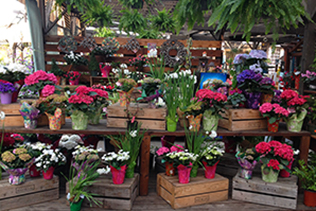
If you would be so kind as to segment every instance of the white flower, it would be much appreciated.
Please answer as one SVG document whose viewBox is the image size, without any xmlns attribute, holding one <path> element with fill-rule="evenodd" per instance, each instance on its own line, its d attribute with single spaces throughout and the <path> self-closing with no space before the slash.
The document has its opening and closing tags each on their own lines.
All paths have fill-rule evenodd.
<svg viewBox="0 0 316 211">
<path fill-rule="evenodd" d="M 165 104 L 164 100 L 160 97 L 159 96 L 158 101 L 156 104 L 158 106 L 165 106 Z"/>
<path fill-rule="evenodd" d="M 128 69 L 124 69 L 124 74 L 126 75 L 130 75 L 131 74 L 129 70 Z"/>
<path fill-rule="evenodd" d="M 73 135 L 72 134 L 69 138 L 69 141 L 72 141 L 78 143 L 83 144 L 83 142 L 80 136 L 76 134 Z"/>
<path fill-rule="evenodd" d="M 205 135 L 209 135 L 209 131 L 204 132 L 207 134 Z"/>
<path fill-rule="evenodd" d="M 106 168 L 103 168 L 97 169 L 97 173 L 101 175 L 103 174 L 107 174 L 111 171 L 110 170 L 109 166 L 106 166 Z"/>
<path fill-rule="evenodd" d="M 298 149 L 294 151 L 294 155 L 298 155 L 300 152 L 300 150 Z"/>
<path fill-rule="evenodd" d="M 137 136 L 137 130 L 132 131 L 130 133 L 131 137 L 133 137 L 133 138 Z"/>
<path fill-rule="evenodd" d="M 189 127 L 189 129 L 190 131 L 193 127 L 191 124 Z"/>
<path fill-rule="evenodd" d="M 212 138 L 218 137 L 217 136 L 217 135 L 216 131 L 212 131 L 210 135 L 208 136 Z"/>
<path fill-rule="evenodd" d="M 5 112 L 1 111 L 0 114 L 0 120 L 4 120 L 5 118 Z"/>
</svg>

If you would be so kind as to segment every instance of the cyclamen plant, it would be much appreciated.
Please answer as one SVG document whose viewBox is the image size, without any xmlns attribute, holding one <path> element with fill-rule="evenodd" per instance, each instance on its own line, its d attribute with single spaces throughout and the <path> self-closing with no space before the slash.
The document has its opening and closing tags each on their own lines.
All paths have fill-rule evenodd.
<svg viewBox="0 0 316 211">
<path fill-rule="evenodd" d="M 288 110 L 282 107 L 278 104 L 274 103 L 275 104 L 268 103 L 264 103 L 259 109 L 263 117 L 267 117 L 270 124 L 272 124 L 278 120 L 289 116 L 289 114 Z"/>
<path fill-rule="evenodd" d="M 16 91 L 16 89 L 12 83 L 6 83 L 0 82 L 0 92 L 3 93 L 14 93 L 12 92 Z"/>
<path fill-rule="evenodd" d="M 129 60 L 130 64 L 130 66 L 135 66 L 137 70 L 143 67 L 143 65 L 147 64 L 148 63 L 148 59 L 143 55 L 139 54 L 138 56 L 134 58 Z"/>
<path fill-rule="evenodd" d="M 156 152 L 157 156 L 162 156 L 162 163 L 168 162 L 172 162 L 173 160 L 168 156 L 167 155 L 167 154 L 175 152 L 179 152 L 184 151 L 184 150 L 183 146 L 176 144 L 176 145 L 171 147 L 170 149 L 166 147 L 163 147 L 159 148 Z"/>
<path fill-rule="evenodd" d="M 304 73 L 301 74 L 301 78 L 302 77 L 304 82 L 307 83 L 313 82 L 316 78 L 316 72 L 311 71 L 307 70 L 306 71 L 305 75 Z"/>
</svg>

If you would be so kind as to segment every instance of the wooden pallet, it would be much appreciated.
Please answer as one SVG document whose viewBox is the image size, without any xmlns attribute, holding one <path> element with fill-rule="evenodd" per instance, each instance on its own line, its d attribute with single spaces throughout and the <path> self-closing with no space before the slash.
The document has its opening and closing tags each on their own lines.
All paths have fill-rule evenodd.
<svg viewBox="0 0 316 211">
<path fill-rule="evenodd" d="M 84 207 L 91 207 L 108 209 L 119 210 L 131 210 L 134 202 L 136 198 L 139 194 L 139 174 L 135 173 L 134 178 L 126 178 L 123 184 L 119 185 L 113 184 L 111 176 L 105 175 L 107 176 L 101 175 L 93 185 L 89 187 L 89 191 L 93 193 L 98 194 L 98 197 L 93 197 L 101 202 L 101 206 L 99 207 L 95 204 L 85 199 L 82 205 Z M 66 185 L 66 192 L 68 192 L 68 182 Z"/>
<path fill-rule="evenodd" d="M 149 108 L 147 103 L 140 103 L 136 117 L 136 121 L 143 124 L 141 126 L 142 129 L 165 130 L 166 128 L 166 123 L 165 119 L 167 112 L 167 108 L 165 107 L 155 109 Z M 125 109 L 127 108 L 121 106 L 117 103 L 112 105 L 108 106 L 107 111 L 108 111 L 107 122 L 107 127 L 122 128 L 126 128 L 127 126 L 127 121 Z M 129 109 L 131 113 L 136 113 L 134 112 L 138 109 L 137 108 L 136 104 L 132 103 L 131 102 Z"/>
<path fill-rule="evenodd" d="M 189 184 L 180 184 L 178 181 L 178 176 L 166 176 L 165 173 L 159 173 L 157 176 L 157 194 L 169 203 L 173 209 L 188 207 L 198 205 L 211 203 L 211 202 L 227 200 L 228 196 L 229 181 L 228 179 L 217 174 L 214 179 L 205 179 L 203 171 L 199 171 L 197 178 L 191 178 Z"/>
<path fill-rule="evenodd" d="M 281 178 L 279 177 L 277 183 L 267 183 L 262 180 L 260 176 L 253 175 L 252 179 L 248 180 L 240 178 L 237 174 L 233 179 L 232 199 L 250 202 L 261 204 L 269 206 L 273 206 L 292 209 L 296 209 L 297 203 L 298 188 L 297 183 L 297 177 L 293 175 L 288 178 Z"/>
<path fill-rule="evenodd" d="M 15 126 L 20 127 L 24 127 L 24 120 L 19 111 L 20 107 L 20 104 L 18 103 L 13 103 L 11 104 L 0 104 L 0 111 L 4 111 L 6 116 L 4 123 L 5 127 Z M 43 114 L 38 117 L 38 121 L 37 125 L 40 126 L 48 126 L 49 123 L 48 118 L 45 114 Z M 66 124 L 65 123 L 65 116 L 63 116 L 62 119 L 62 125 Z"/>
<path fill-rule="evenodd" d="M 0 210 L 3 211 L 32 205 L 40 203 L 58 199 L 59 197 L 59 180 L 58 176 L 54 176 L 53 180 L 46 180 L 40 177 L 38 178 L 31 178 L 26 174 L 26 182 L 20 185 L 10 185 L 8 181 L 8 176 L 4 176 L 4 177 L 0 182 Z"/>
<path fill-rule="evenodd" d="M 224 111 L 226 112 L 221 114 L 223 118 L 224 119 L 219 119 L 219 126 L 229 130 L 232 131 L 246 130 L 250 130 L 267 129 L 267 122 L 266 118 L 263 118 L 260 113 L 259 110 L 251 109 L 229 109 Z"/>
</svg>

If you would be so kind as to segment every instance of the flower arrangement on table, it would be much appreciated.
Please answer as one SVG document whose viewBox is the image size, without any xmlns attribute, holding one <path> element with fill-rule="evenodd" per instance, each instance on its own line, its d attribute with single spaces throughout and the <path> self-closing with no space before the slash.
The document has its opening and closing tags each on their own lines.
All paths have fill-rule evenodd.
<svg viewBox="0 0 316 211">
<path fill-rule="evenodd" d="M 109 165 L 111 170 L 113 183 L 116 184 L 121 184 L 123 183 L 125 178 L 125 174 L 127 166 L 126 166 L 129 161 L 130 157 L 130 152 L 119 150 L 117 153 L 113 152 L 109 152 L 103 155 L 102 160 L 105 164 Z"/>
<path fill-rule="evenodd" d="M 24 175 L 28 169 L 32 164 L 34 160 L 29 150 L 23 147 L 19 147 L 14 149 L 8 150 L 6 151 L 1 154 L 0 165 L 10 176 L 9 177 L 9 183 L 14 185 L 18 185 L 23 183 L 24 181 L 25 183 L 25 175 Z"/>
<path fill-rule="evenodd" d="M 286 169 L 284 170 L 290 171 L 287 166 L 288 166 L 289 162 L 293 159 L 294 153 L 292 147 L 286 144 L 283 144 L 278 141 L 273 140 L 269 142 L 262 142 L 258 143 L 255 147 L 256 152 L 260 154 L 260 161 L 263 163 L 261 167 L 262 171 L 262 179 L 266 182 L 276 182 L 278 178 L 279 172 L 282 169 Z"/>
<path fill-rule="evenodd" d="M 6 83 L 0 82 L 0 93 L 1 103 L 4 104 L 10 104 L 12 101 L 12 96 L 13 92 L 15 92 L 17 90 L 12 83 L 8 82 Z"/>
<path fill-rule="evenodd" d="M 229 96 L 227 98 L 227 104 L 232 106 L 234 108 L 244 108 L 247 100 L 242 92 L 243 91 L 237 88 L 234 89 L 229 92 Z"/>
<path fill-rule="evenodd" d="M 68 71 L 64 76 L 69 83 L 69 85 L 78 85 L 79 83 L 79 79 L 81 75 L 82 74 L 77 71 Z"/>
<path fill-rule="evenodd" d="M 260 159 L 260 154 L 256 152 L 255 148 L 254 147 L 252 148 L 248 148 L 244 150 L 238 151 L 235 156 L 241 168 L 239 169 L 238 173 L 241 178 L 250 179 L 251 179 L 253 170 Z"/>
<path fill-rule="evenodd" d="M 158 157 L 162 157 L 162 163 L 165 163 L 165 167 L 166 171 L 165 172 L 167 176 L 174 176 L 176 172 L 175 173 L 175 169 L 173 165 L 173 159 L 170 158 L 167 154 L 175 152 L 179 152 L 184 151 L 184 150 L 183 146 L 176 144 L 169 149 L 168 147 L 162 147 L 157 150 L 156 153 Z"/>
<path fill-rule="evenodd" d="M 42 172 L 44 179 L 45 179 L 49 180 L 53 178 L 53 173 L 55 168 L 60 165 L 64 165 L 66 162 L 67 161 L 66 158 L 60 150 L 61 149 L 54 149 L 50 148 L 53 146 L 49 145 L 46 145 L 44 149 L 42 149 L 41 155 L 38 156 L 35 160 L 35 164 L 37 169 L 42 171 Z"/>
<path fill-rule="evenodd" d="M 281 103 L 280 105 L 288 110 L 289 114 L 290 115 L 286 118 L 283 119 L 286 121 L 288 130 L 292 132 L 300 132 L 303 124 L 304 119 L 306 116 L 307 112 L 306 108 L 310 107 L 307 103 L 306 97 L 307 98 L 310 96 L 305 96 L 299 95 L 296 91 L 290 90 L 286 90 L 281 93 L 280 98 L 281 96 Z"/>
<path fill-rule="evenodd" d="M 139 54 L 138 56 L 134 58 L 129 60 L 129 66 L 133 66 L 137 69 L 135 70 L 140 70 L 138 71 L 142 70 L 143 66 L 147 64 L 148 63 L 148 59 L 143 55 Z"/>
<path fill-rule="evenodd" d="M 68 54 L 67 54 L 63 57 L 67 64 L 68 65 L 72 65 L 70 66 L 76 65 L 78 65 L 76 66 L 82 65 L 86 66 L 88 63 L 88 61 L 84 56 L 82 52 L 80 54 L 76 54 L 72 51 Z"/>
<path fill-rule="evenodd" d="M 196 92 L 196 96 L 199 100 L 203 102 L 204 107 L 203 120 L 203 126 L 204 130 L 209 131 L 215 131 L 217 130 L 218 122 L 219 118 L 221 118 L 220 112 L 225 112 L 223 110 L 227 103 L 227 96 L 221 93 L 210 91 L 212 90 L 206 89 L 201 89 Z"/>
<path fill-rule="evenodd" d="M 27 88 L 33 92 L 39 91 L 40 96 L 41 94 L 42 89 L 43 90 L 45 86 L 50 85 L 50 86 L 45 88 L 45 89 L 48 93 L 45 94 L 52 93 L 58 93 L 56 90 L 57 87 L 55 86 L 57 82 L 57 79 L 55 75 L 51 73 L 46 73 L 46 72 L 42 70 L 39 70 L 26 77 L 24 81 Z M 52 88 L 53 85 L 55 89 Z"/>
<path fill-rule="evenodd" d="M 260 81 L 262 80 L 262 76 L 260 73 L 256 73 L 252 70 L 245 70 L 238 74 L 237 77 L 237 87 L 242 90 L 247 100 L 246 104 L 247 108 L 258 109 L 260 103 L 261 97 L 261 88 Z"/>
<path fill-rule="evenodd" d="M 279 123 L 282 118 L 287 118 L 289 115 L 289 111 L 278 104 L 274 103 L 274 104 L 269 103 L 265 103 L 260 106 L 259 110 L 263 117 L 266 117 L 268 121 L 268 131 L 273 132 L 277 132 L 279 127 Z"/>
<path fill-rule="evenodd" d="M 110 56 L 114 54 L 119 50 L 120 46 L 120 45 L 116 38 L 110 37 L 106 37 L 102 42 L 101 46 L 98 46 L 94 48 L 91 52 L 91 54 L 96 55 L 101 55 Z"/>
</svg>

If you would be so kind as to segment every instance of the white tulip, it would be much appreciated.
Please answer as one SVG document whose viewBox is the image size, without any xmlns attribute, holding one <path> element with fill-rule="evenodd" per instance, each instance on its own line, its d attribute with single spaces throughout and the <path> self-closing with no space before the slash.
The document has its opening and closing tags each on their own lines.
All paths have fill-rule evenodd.
<svg viewBox="0 0 316 211">
<path fill-rule="evenodd" d="M 5 112 L 1 111 L 0 114 L 0 120 L 4 120 L 5 118 Z"/>
</svg>

